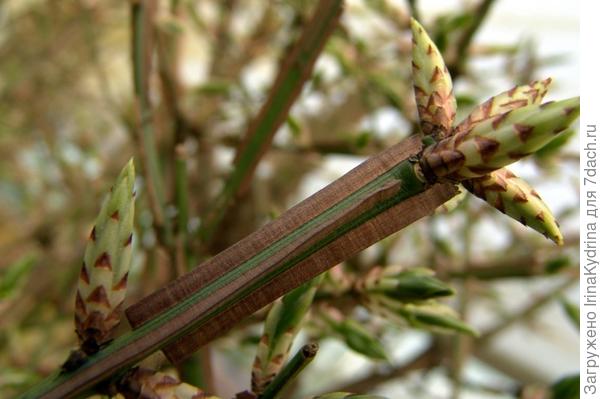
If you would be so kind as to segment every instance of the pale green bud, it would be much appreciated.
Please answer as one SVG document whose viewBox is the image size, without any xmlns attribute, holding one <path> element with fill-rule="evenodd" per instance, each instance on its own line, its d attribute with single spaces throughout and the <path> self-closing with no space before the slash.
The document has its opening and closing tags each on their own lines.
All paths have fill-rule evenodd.
<svg viewBox="0 0 600 399">
<path fill-rule="evenodd" d="M 427 180 L 432 181 L 439 179 L 457 181 L 483 176 L 514 162 L 534 152 L 549 142 L 559 133 L 565 130 L 579 116 L 579 97 L 537 105 L 531 105 L 507 112 L 478 124 L 470 130 L 458 133 L 426 148 L 420 160 L 421 171 Z"/>
<path fill-rule="evenodd" d="M 461 122 L 454 128 L 453 134 L 455 134 L 469 130 L 478 124 L 484 121 L 512 110 L 533 104 L 539 104 L 547 93 L 548 88 L 552 81 L 551 77 L 541 81 L 534 81 L 526 85 L 516 86 L 511 89 L 490 98 L 478 106 Z"/>
<path fill-rule="evenodd" d="M 502 168 L 483 177 L 464 182 L 465 187 L 475 195 L 507 215 L 525 225 L 530 227 L 539 232 L 559 245 L 563 244 L 563 238 L 558 225 L 550 210 L 536 191 L 525 181 L 519 178 L 506 168 Z"/>
<path fill-rule="evenodd" d="M 90 234 L 78 283 L 75 313 L 75 323 L 82 350 L 89 354 L 96 352 L 100 346 L 111 340 L 114 331 L 120 321 L 121 306 L 125 298 L 128 274 L 131 262 L 132 241 L 134 220 L 134 195 L 133 191 L 135 176 L 133 160 L 130 160 L 120 173 L 115 184 L 103 205 Z"/>
<path fill-rule="evenodd" d="M 456 101 L 452 91 L 452 81 L 441 54 L 425 30 L 415 19 L 411 19 L 411 26 L 413 37 L 412 58 L 412 66 L 415 97 L 422 131 L 426 135 L 432 135 L 436 138 L 446 137 L 450 134 L 456 111 Z"/>
</svg>

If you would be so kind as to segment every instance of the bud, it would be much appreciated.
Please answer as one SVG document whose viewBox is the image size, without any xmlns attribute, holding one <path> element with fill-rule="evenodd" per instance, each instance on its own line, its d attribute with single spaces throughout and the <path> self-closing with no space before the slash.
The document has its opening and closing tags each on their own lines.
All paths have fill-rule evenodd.
<svg viewBox="0 0 600 399">
<path fill-rule="evenodd" d="M 270 383 L 280 370 L 287 359 L 294 339 L 301 327 L 303 318 L 307 314 L 323 275 L 322 274 L 292 291 L 274 303 L 267 316 L 263 334 L 258 345 L 257 351 L 252 370 L 252 389 L 254 393 L 261 394 Z"/>
<path fill-rule="evenodd" d="M 131 261 L 131 253 L 134 216 L 134 197 L 133 190 L 135 175 L 133 160 L 130 160 L 121 172 L 107 199 L 103 205 L 90 234 L 84 257 L 83 265 L 80 273 L 76 298 L 75 317 L 76 330 L 82 350 L 89 355 L 97 352 L 101 346 L 111 340 L 114 332 L 120 321 L 120 310 L 125 297 L 128 272 Z"/>
<path fill-rule="evenodd" d="M 463 183 L 468 190 L 497 209 L 526 226 L 530 227 L 539 232 L 559 245 L 563 244 L 563 238 L 558 225 L 550 210 L 536 191 L 526 182 L 519 178 L 506 168 L 502 168 L 483 177 L 471 180 Z"/>
<path fill-rule="evenodd" d="M 439 51 L 425 30 L 415 19 L 411 19 L 411 26 L 413 38 L 412 57 L 412 66 L 415 97 L 422 131 L 426 135 L 432 135 L 437 139 L 445 137 L 450 134 L 456 111 L 456 101 L 452 91 L 452 80 Z"/>
<path fill-rule="evenodd" d="M 375 267 L 365 276 L 363 286 L 356 287 L 368 295 L 372 293 L 380 294 L 399 301 L 406 302 L 424 300 L 439 297 L 453 295 L 454 291 L 443 282 L 433 277 L 433 271 L 423 268 L 415 268 L 399 272 L 391 272 L 380 267 Z"/>
<path fill-rule="evenodd" d="M 410 303 L 406 303 L 395 300 L 379 294 L 372 294 L 367 297 L 366 306 L 375 313 L 379 314 L 387 319 L 402 325 L 407 324 L 413 327 L 441 333 L 450 333 L 457 332 L 466 334 L 476 336 L 477 332 L 471 327 L 459 319 L 455 311 L 451 308 L 445 305 L 432 300 Z"/>
<path fill-rule="evenodd" d="M 339 310 L 330 306 L 321 306 L 319 310 L 319 315 L 329 329 L 336 335 L 344 341 L 347 346 L 356 352 L 373 359 L 380 360 L 386 360 L 387 356 L 386 351 L 379 339 L 357 322 L 344 316 Z"/>
<path fill-rule="evenodd" d="M 534 81 L 529 84 L 515 87 L 490 98 L 480 105 L 474 110 L 460 123 L 453 129 L 453 134 L 455 134 L 469 130 L 481 122 L 505 113 L 512 110 L 533 104 L 539 104 L 547 92 L 552 80 L 550 77 L 542 81 Z"/>
<path fill-rule="evenodd" d="M 351 319 L 347 318 L 340 323 L 333 326 L 333 330 L 342 337 L 347 346 L 355 351 L 372 359 L 381 360 L 386 360 L 387 358 L 386 351 L 381 342 L 359 323 Z"/>
<path fill-rule="evenodd" d="M 139 368 L 135 368 L 123 377 L 119 383 L 117 388 L 120 394 L 127 399 L 134 398 L 173 399 L 196 399 L 200 398 L 211 399 L 219 399 L 218 397 L 208 395 L 198 388 L 189 384 L 181 382 L 177 378 L 165 373 L 147 369 Z"/>
<path fill-rule="evenodd" d="M 473 336 L 479 336 L 478 332 L 470 326 L 459 319 L 456 313 L 451 308 L 439 303 L 429 305 L 414 305 L 410 304 L 405 306 L 404 310 L 406 314 L 406 318 L 412 327 L 422 328 L 442 333 L 454 332 L 458 332 Z"/>
<path fill-rule="evenodd" d="M 475 125 L 472 129 L 456 134 L 426 148 L 423 153 L 420 164 L 424 177 L 430 181 L 434 181 L 439 178 L 455 182 L 482 176 L 518 160 L 534 152 L 549 142 L 559 133 L 565 130 L 579 114 L 579 97 L 539 105 L 535 104 L 510 111 Z"/>
</svg>

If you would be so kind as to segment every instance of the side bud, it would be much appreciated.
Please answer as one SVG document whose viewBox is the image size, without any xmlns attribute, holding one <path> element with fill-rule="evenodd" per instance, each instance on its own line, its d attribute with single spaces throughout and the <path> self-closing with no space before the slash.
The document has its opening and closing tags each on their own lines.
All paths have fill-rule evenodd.
<svg viewBox="0 0 600 399">
<path fill-rule="evenodd" d="M 441 297 L 453 295 L 454 291 L 442 281 L 434 277 L 433 271 L 423 268 L 413 268 L 408 270 L 394 271 L 387 268 L 375 267 L 362 279 L 357 282 L 357 291 L 362 292 L 367 295 L 372 294 L 380 294 L 398 301 L 404 302 L 419 301 Z"/>
<path fill-rule="evenodd" d="M 516 86 L 511 89 L 490 98 L 476 108 L 461 122 L 454 128 L 453 134 L 457 134 L 471 129 L 478 124 L 484 121 L 512 110 L 534 104 L 539 104 L 547 93 L 548 88 L 552 81 L 551 77 L 540 81 L 534 81 L 526 85 Z"/>
<path fill-rule="evenodd" d="M 500 211 L 523 224 L 532 228 L 559 245 L 563 244 L 563 238 L 558 225 L 550 210 L 536 191 L 525 181 L 519 178 L 508 169 L 502 168 L 483 177 L 462 183 L 468 190 Z"/>
<path fill-rule="evenodd" d="M 567 128 L 579 116 L 579 97 L 537 105 L 531 105 L 501 114 L 496 117 L 482 122 L 469 130 L 456 134 L 426 148 L 420 160 L 421 169 L 426 179 L 433 181 L 440 179 L 456 182 L 483 176 L 512 163 L 538 150 Z"/>
</svg>

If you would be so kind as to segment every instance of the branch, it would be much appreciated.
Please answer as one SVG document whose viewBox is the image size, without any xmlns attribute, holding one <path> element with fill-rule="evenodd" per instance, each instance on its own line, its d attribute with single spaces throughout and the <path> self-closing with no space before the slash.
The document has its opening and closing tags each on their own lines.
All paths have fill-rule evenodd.
<svg viewBox="0 0 600 399">
<path fill-rule="evenodd" d="M 413 137 L 375 156 L 316 194 L 292 208 L 276 220 L 128 309 L 127 315 L 135 330 L 116 339 L 108 346 L 90 358 L 79 368 L 71 372 L 53 375 L 26 393 L 23 397 L 65 398 L 83 393 L 101 381 L 129 367 L 160 348 L 170 347 L 164 351 L 171 360 L 181 360 L 212 339 L 225 333 L 240 320 L 287 292 L 374 243 L 429 214 L 456 193 L 456 188 L 448 184 L 426 185 L 415 175 L 412 158 L 422 150 L 420 138 Z"/>
<path fill-rule="evenodd" d="M 395 379 L 403 377 L 410 372 L 416 370 L 429 368 L 438 365 L 441 358 L 441 351 L 436 346 L 432 346 L 404 365 L 387 370 L 382 372 L 378 371 L 372 373 L 347 385 L 332 389 L 332 391 L 355 392 L 365 393 L 370 392 L 379 385 L 390 382 Z"/>
<path fill-rule="evenodd" d="M 485 346 L 495 337 L 499 334 L 520 321 L 528 318 L 532 316 L 545 306 L 554 300 L 564 291 L 579 281 L 579 275 L 571 277 L 560 285 L 537 299 L 524 309 L 499 322 L 495 327 L 490 328 L 487 332 L 483 333 L 477 341 L 477 346 Z"/>
<path fill-rule="evenodd" d="M 579 236 L 566 236 L 564 245 L 560 247 L 552 245 L 544 249 L 543 257 L 541 252 L 532 249 L 527 253 L 502 259 L 493 260 L 486 262 L 468 264 L 464 270 L 448 271 L 448 277 L 462 279 L 475 278 L 479 280 L 491 280 L 507 278 L 517 278 L 547 275 L 550 273 L 547 269 L 547 265 L 559 256 L 566 248 L 579 245 Z"/>
<path fill-rule="evenodd" d="M 136 133 L 142 144 L 140 151 L 148 192 L 148 196 L 158 238 L 163 243 L 169 243 L 171 231 L 169 220 L 166 216 L 165 209 L 166 197 L 162 177 L 160 171 L 159 159 L 154 136 L 153 113 L 149 98 L 149 84 L 152 62 L 154 30 L 152 24 L 153 17 L 156 10 L 156 0 L 141 0 L 131 3 L 131 36 L 132 42 L 131 49 L 135 102 L 135 112 L 136 120 L 135 127 Z"/>
<path fill-rule="evenodd" d="M 482 0 L 474 11 L 472 17 L 472 21 L 467 26 L 457 40 L 452 56 L 449 62 L 447 62 L 447 66 L 453 79 L 455 79 L 464 72 L 464 69 L 467 57 L 467 53 L 475 35 L 481 26 L 495 0 Z"/>
<path fill-rule="evenodd" d="M 304 30 L 302 35 L 283 65 L 270 92 L 268 99 L 257 116 L 250 124 L 242 143 L 238 148 L 234 162 L 234 168 L 223 189 L 217 198 L 213 208 L 207 219 L 205 228 L 200 231 L 205 241 L 210 242 L 224 217 L 227 210 L 235 198 L 243 194 L 249 186 L 259 161 L 269 148 L 276 132 L 285 120 L 292 105 L 299 95 L 304 84 L 311 74 L 315 62 L 323 47 L 337 25 L 343 6 L 343 0 L 325 0 L 318 3 L 311 20 Z"/>
<path fill-rule="evenodd" d="M 284 367 L 276 376 L 270 384 L 266 388 L 264 392 L 260 397 L 263 399 L 277 399 L 284 391 L 295 379 L 300 372 L 313 360 L 317 353 L 318 349 L 318 345 L 314 343 L 310 344 L 304 345 L 298 352 Z"/>
</svg>

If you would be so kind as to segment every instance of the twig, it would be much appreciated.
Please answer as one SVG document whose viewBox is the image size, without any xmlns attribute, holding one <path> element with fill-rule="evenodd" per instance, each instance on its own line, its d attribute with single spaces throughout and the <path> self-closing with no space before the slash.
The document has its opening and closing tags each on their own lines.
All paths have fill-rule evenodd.
<svg viewBox="0 0 600 399">
<path fill-rule="evenodd" d="M 374 138 L 364 147 L 360 147 L 354 144 L 350 139 L 346 140 L 331 140 L 315 141 L 308 144 L 295 144 L 285 145 L 273 144 L 272 150 L 288 153 L 302 155 L 310 154 L 315 155 L 326 155 L 330 154 L 353 155 L 359 156 L 372 154 L 381 151 L 390 145 L 378 138 Z M 229 147 L 239 147 L 240 141 L 238 137 L 230 136 L 225 136 L 218 141 L 219 144 Z"/>
<path fill-rule="evenodd" d="M 424 369 L 437 365 L 441 357 L 441 351 L 436 346 L 432 346 L 404 365 L 383 371 L 376 371 L 364 377 L 349 384 L 332 389 L 332 391 L 349 392 L 355 392 L 366 393 L 371 391 L 378 386 L 384 383 L 388 383 L 395 379 L 403 377 L 410 372 L 415 370 Z"/>
<path fill-rule="evenodd" d="M 533 248 L 527 248 L 523 254 L 504 258 L 494 259 L 483 262 L 470 262 L 463 270 L 451 270 L 447 272 L 447 277 L 461 279 L 474 278 L 480 280 L 491 280 L 507 278 L 516 278 L 545 275 L 550 272 L 546 270 L 546 265 L 566 250 L 564 249 L 579 245 L 579 237 L 575 235 L 569 235 L 564 238 L 564 246 L 558 247 L 552 244 L 540 251 Z"/>
<path fill-rule="evenodd" d="M 579 281 L 579 275 L 568 278 L 567 280 L 557 287 L 540 297 L 524 309 L 499 322 L 496 326 L 490 328 L 487 332 L 483 333 L 477 341 L 477 346 L 485 346 L 496 336 L 518 322 L 532 316 L 545 306 L 554 300 L 564 291 Z"/>
<path fill-rule="evenodd" d="M 372 158 L 310 198 L 299 204 L 257 232 L 141 301 L 127 311 L 128 319 L 137 329 L 119 337 L 72 372 L 51 376 L 28 392 L 23 397 L 67 398 L 81 393 L 117 372 L 123 370 L 155 351 L 176 342 L 185 344 L 179 347 L 187 355 L 215 337 L 224 333 L 241 319 L 285 293 L 388 235 L 429 214 L 440 205 L 457 193 L 455 187 L 446 184 L 424 185 L 415 174 L 411 158 L 421 151 L 422 145 L 418 138 L 411 138 Z"/>
<path fill-rule="evenodd" d="M 236 6 L 237 0 L 227 0 L 219 2 L 219 12 L 218 23 L 214 33 L 216 39 L 213 47 L 212 60 L 209 70 L 211 76 L 219 75 L 224 68 L 225 64 L 229 55 L 229 50 L 231 41 L 230 32 L 230 27 L 233 11 Z"/>
<path fill-rule="evenodd" d="M 187 229 L 189 218 L 189 205 L 187 165 L 188 157 L 185 147 L 185 141 L 191 126 L 180 105 L 181 85 L 178 74 L 180 55 L 180 34 L 166 31 L 161 26 L 156 27 L 159 73 L 161 79 L 164 102 L 173 120 L 173 139 L 172 154 L 174 167 L 173 174 L 173 189 L 175 205 L 177 209 L 177 215 L 175 220 L 173 248 L 170 248 L 174 261 L 171 270 L 173 279 L 184 274 L 193 266 L 192 257 Z M 210 347 L 207 345 L 194 355 L 178 366 L 179 373 L 185 381 L 195 386 L 199 386 L 210 392 L 214 392 L 214 384 L 210 356 Z M 180 19 L 181 7 L 179 1 L 173 0 L 170 5 L 172 18 Z"/>
<path fill-rule="evenodd" d="M 213 208 L 207 218 L 205 226 L 200 232 L 205 242 L 210 243 L 234 198 L 241 195 L 249 186 L 258 163 L 269 147 L 277 130 L 285 120 L 291 106 L 299 95 L 306 80 L 311 74 L 314 64 L 324 45 L 337 25 L 342 10 L 343 0 L 325 0 L 318 3 L 312 19 L 304 30 L 303 34 L 280 70 L 269 96 L 258 115 L 251 123 L 237 152 L 234 162 L 234 169 L 225 184 L 223 189 L 215 201 Z"/>
<path fill-rule="evenodd" d="M 194 290 L 203 291 L 209 283 L 248 267 L 253 269 L 245 278 L 263 280 L 260 269 L 271 270 L 279 275 L 281 271 L 278 267 L 294 267 L 304 278 L 294 281 L 277 277 L 266 286 L 262 295 L 258 292 L 242 299 L 234 313 L 240 311 L 247 314 L 269 303 L 266 298 L 273 300 L 285 292 L 285 287 L 290 284 L 294 287 L 323 271 L 321 261 L 313 261 L 310 256 L 304 261 L 293 253 L 299 254 L 307 248 L 312 252 L 329 240 L 325 232 L 334 229 L 333 235 L 346 235 L 348 240 L 339 240 L 328 246 L 332 256 L 326 256 L 327 269 L 348 257 L 348 253 L 372 240 L 373 234 L 379 235 L 384 232 L 378 229 L 374 231 L 366 224 L 360 225 L 348 234 L 343 232 L 351 226 L 341 227 L 339 223 L 346 224 L 342 219 L 356 218 L 360 211 L 353 206 L 368 207 L 375 206 L 368 197 L 372 195 L 375 202 L 384 201 L 357 217 L 369 218 L 370 212 L 383 212 L 389 216 L 377 215 L 377 221 L 389 226 L 399 223 L 405 225 L 398 218 L 418 218 L 424 207 L 417 205 L 410 210 L 402 198 L 405 194 L 401 186 L 410 187 L 409 191 L 418 190 L 421 184 L 410 176 L 414 171 L 404 152 L 398 153 L 399 149 L 421 144 L 417 136 L 394 146 L 366 162 L 326 188 L 285 213 L 278 219 L 243 240 L 237 245 L 211 259 L 188 274 L 185 279 L 181 278 L 127 310 L 127 314 L 132 325 L 139 326 L 156 315 L 184 300 Z M 203 345 L 211 334 L 220 334 L 229 329 L 239 318 L 224 318 L 221 328 L 213 328 L 212 332 L 198 331 L 164 350 L 169 359 L 176 363 Z M 348 215 L 328 226 L 327 221 L 343 209 L 347 209 Z M 375 159 L 387 159 L 397 165 L 388 170 Z M 232 294 L 225 294 L 224 301 L 231 301 L 243 293 L 234 290 Z M 395 202 L 399 202 L 398 206 L 402 208 L 393 213 L 384 210 Z M 380 173 L 384 170 L 388 171 L 370 181 L 374 173 Z M 327 210 L 328 204 L 336 202 L 332 209 Z M 255 253 L 260 252 L 248 259 L 246 253 Z M 276 249 L 270 249 L 270 245 L 276 245 Z M 370 170 L 373 166 L 380 171 Z M 223 287 L 225 291 L 233 287 Z M 353 187 L 360 187 L 355 192 Z"/>
<path fill-rule="evenodd" d="M 481 26 L 495 0 L 482 0 L 472 14 L 472 19 L 457 40 L 453 52 L 447 61 L 447 66 L 451 74 L 454 79 L 463 73 L 467 57 L 467 53 L 475 35 Z"/>
<path fill-rule="evenodd" d="M 456 335 L 452 337 L 452 355 L 450 370 L 450 376 L 452 380 L 452 399 L 458 399 L 460 395 L 462 384 L 462 375 L 466 359 L 469 355 L 472 338 L 464 335 Z M 471 261 L 472 255 L 472 238 L 474 224 L 473 221 L 474 215 L 468 209 L 462 233 L 462 240 L 464 247 L 462 253 L 460 269 L 464 269 Z M 462 320 L 467 313 L 470 297 L 471 299 L 470 280 L 461 281 L 461 289 L 458 296 L 458 312 Z"/>
<path fill-rule="evenodd" d="M 263 394 L 258 398 L 263 399 L 275 399 L 281 396 L 286 388 L 294 381 L 296 377 L 315 357 L 319 348 L 317 343 L 313 343 L 303 346 L 282 369 L 273 380 L 266 388 Z"/>
<path fill-rule="evenodd" d="M 420 21 L 421 19 L 420 13 L 418 9 L 418 0 L 408 0 L 408 2 L 410 10 L 412 17 Z"/>
<path fill-rule="evenodd" d="M 131 3 L 131 17 L 132 43 L 131 47 L 133 76 L 135 100 L 136 126 L 137 134 L 142 144 L 140 151 L 148 192 L 148 196 L 158 238 L 164 244 L 168 244 L 171 240 L 171 232 L 170 223 L 165 211 L 166 198 L 159 163 L 159 159 L 154 136 L 153 115 L 149 98 L 149 84 L 152 60 L 153 46 L 153 34 L 152 21 L 156 6 L 156 0 L 142 0 Z"/>
</svg>

